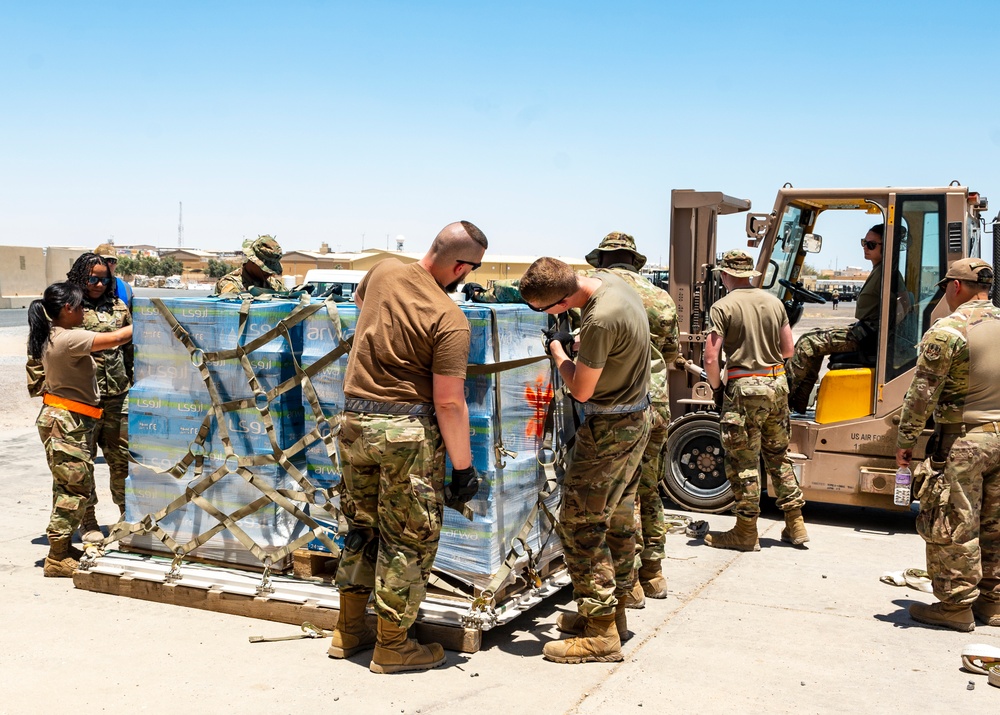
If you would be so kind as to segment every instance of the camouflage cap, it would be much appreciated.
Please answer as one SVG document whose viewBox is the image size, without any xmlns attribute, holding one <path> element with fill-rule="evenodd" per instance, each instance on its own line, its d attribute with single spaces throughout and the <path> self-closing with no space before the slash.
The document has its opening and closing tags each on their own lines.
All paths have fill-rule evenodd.
<svg viewBox="0 0 1000 715">
<path fill-rule="evenodd" d="M 992 285 L 994 276 L 992 267 L 988 262 L 978 258 L 965 258 L 954 262 L 950 265 L 945 277 L 937 284 L 942 287 L 948 280 L 958 280 L 980 284 L 987 286 Z"/>
<path fill-rule="evenodd" d="M 586 259 L 588 263 L 596 268 L 600 266 L 600 253 L 621 250 L 631 254 L 633 264 L 637 270 L 641 269 L 647 261 L 646 257 L 638 252 L 633 237 L 621 232 L 612 232 L 605 236 L 598 247 L 587 254 Z"/>
<path fill-rule="evenodd" d="M 746 252 L 739 250 L 731 250 L 724 253 L 718 265 L 712 270 L 725 272 L 736 277 L 751 277 L 760 275 L 759 271 L 754 270 L 754 263 L 752 258 Z"/>
<path fill-rule="evenodd" d="M 95 254 L 104 258 L 109 258 L 118 261 L 118 253 L 112 244 L 108 243 L 102 243 L 93 250 Z"/>
<path fill-rule="evenodd" d="M 275 239 L 269 235 L 261 235 L 253 239 L 246 239 L 243 243 L 243 250 L 246 260 L 251 261 L 261 268 L 264 272 L 281 275 L 283 271 L 280 261 L 284 253 Z"/>
</svg>

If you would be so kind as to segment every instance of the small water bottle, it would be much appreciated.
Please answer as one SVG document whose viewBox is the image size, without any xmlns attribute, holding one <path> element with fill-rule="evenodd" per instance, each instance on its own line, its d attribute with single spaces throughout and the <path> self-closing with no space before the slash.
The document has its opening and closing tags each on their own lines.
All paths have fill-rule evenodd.
<svg viewBox="0 0 1000 715">
<path fill-rule="evenodd" d="M 896 473 L 895 478 L 895 485 L 893 503 L 898 506 L 909 506 L 911 502 L 911 470 L 907 467 L 900 467 Z"/>
</svg>

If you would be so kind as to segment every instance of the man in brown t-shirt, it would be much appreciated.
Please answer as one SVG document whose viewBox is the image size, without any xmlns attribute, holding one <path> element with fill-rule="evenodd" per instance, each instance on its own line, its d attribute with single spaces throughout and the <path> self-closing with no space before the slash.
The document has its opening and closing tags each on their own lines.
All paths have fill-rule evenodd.
<svg viewBox="0 0 1000 715">
<path fill-rule="evenodd" d="M 720 360 L 723 349 L 726 355 L 727 380 L 720 415 L 721 442 L 725 450 L 725 472 L 737 499 L 733 509 L 737 519 L 735 529 L 722 533 L 714 532 L 705 536 L 706 543 L 712 547 L 747 551 L 759 551 L 757 532 L 761 483 L 759 464 L 762 458 L 777 498 L 777 504 L 785 513 L 786 526 L 781 535 L 781 540 L 800 545 L 808 541 L 801 510 L 805 502 L 788 458 L 789 424 L 788 392 L 783 361 L 793 353 L 793 339 L 784 306 L 775 296 L 751 285 L 749 278 L 757 275 L 751 257 L 742 250 L 725 252 L 716 271 L 721 271 L 727 295 L 712 305 L 710 312 L 711 326 L 706 343 L 704 363 L 709 383 L 717 390 L 723 388 Z"/>
<path fill-rule="evenodd" d="M 444 504 L 460 508 L 478 492 L 478 476 L 472 465 L 468 410 L 464 390 L 470 340 L 469 321 L 448 294 L 473 270 L 479 267 L 488 242 L 484 234 L 474 225 L 463 220 L 444 227 L 418 263 L 404 264 L 394 258 L 384 259 L 369 271 L 354 293 L 359 313 L 345 378 L 345 411 L 339 436 L 345 489 L 341 507 L 350 527 L 336 577 L 340 592 L 340 615 L 328 654 L 341 659 L 376 644 L 369 670 L 380 673 L 422 670 L 441 666 L 446 661 L 440 644 L 421 645 L 407 638 L 407 629 L 415 622 L 438 546 Z M 365 624 L 365 609 L 372 591 L 378 622 L 377 635 Z M 445 487 L 445 452 L 453 464 L 450 483 Z"/>
<path fill-rule="evenodd" d="M 519 283 L 522 298 L 535 310 L 556 314 L 575 308 L 581 309 L 580 352 L 575 362 L 566 352 L 573 339 L 568 335 L 547 336 L 545 346 L 571 395 L 582 404 L 587 418 L 577 433 L 564 478 L 558 528 L 579 614 L 563 614 L 557 624 L 560 630 L 580 637 L 550 642 L 543 647 L 543 658 L 559 663 L 607 662 L 622 661 L 621 641 L 628 637 L 624 597 L 632 591 L 636 580 L 635 547 L 635 502 L 642 456 L 649 434 L 650 333 L 645 308 L 637 293 L 619 276 L 603 270 L 579 277 L 568 264 L 548 257 L 535 260 Z"/>
</svg>

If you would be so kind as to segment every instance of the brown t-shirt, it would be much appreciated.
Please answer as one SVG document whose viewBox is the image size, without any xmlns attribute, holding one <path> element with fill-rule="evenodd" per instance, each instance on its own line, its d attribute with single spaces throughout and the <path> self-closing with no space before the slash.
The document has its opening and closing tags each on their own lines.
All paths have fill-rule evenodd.
<svg viewBox="0 0 1000 715">
<path fill-rule="evenodd" d="M 595 369 L 603 368 L 590 402 L 599 406 L 612 406 L 638 403 L 649 392 L 650 372 L 650 334 L 646 310 L 637 292 L 621 278 L 608 271 L 600 270 L 590 274 L 602 283 L 583 307 L 581 321 L 579 362 Z"/>
<path fill-rule="evenodd" d="M 782 364 L 784 359 L 781 353 L 781 329 L 788 321 L 786 312 L 780 300 L 766 291 L 755 288 L 743 288 L 734 290 L 712 305 L 710 312 L 711 330 L 723 337 L 723 346 L 727 359 L 727 368 L 739 368 L 749 370 L 756 370 Z"/>
<path fill-rule="evenodd" d="M 470 345 L 470 325 L 463 312 L 428 272 L 417 263 L 404 264 L 394 257 L 378 262 L 362 280 L 355 293 L 364 303 L 357 322 L 346 374 L 344 392 L 347 397 L 397 403 L 433 403 L 433 374 L 465 379 Z"/>
<path fill-rule="evenodd" d="M 100 401 L 96 376 L 96 365 L 91 353 L 92 345 L 97 333 L 84 330 L 68 330 L 54 325 L 49 340 L 44 346 L 41 358 L 45 374 L 45 380 L 48 392 L 54 395 L 94 406 L 98 405 Z"/>
</svg>

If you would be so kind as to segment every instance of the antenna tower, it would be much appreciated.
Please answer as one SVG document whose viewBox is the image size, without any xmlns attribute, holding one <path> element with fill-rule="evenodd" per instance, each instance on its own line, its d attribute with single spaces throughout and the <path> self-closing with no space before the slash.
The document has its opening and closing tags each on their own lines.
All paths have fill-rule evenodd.
<svg viewBox="0 0 1000 715">
<path fill-rule="evenodd" d="M 183 247 L 183 206 L 182 202 L 179 202 L 179 212 L 178 235 L 178 248 Z"/>
</svg>

